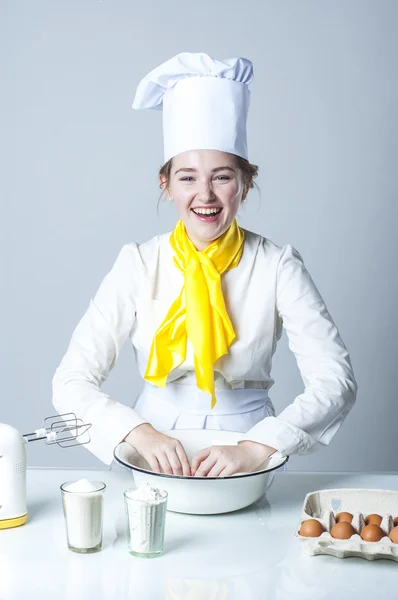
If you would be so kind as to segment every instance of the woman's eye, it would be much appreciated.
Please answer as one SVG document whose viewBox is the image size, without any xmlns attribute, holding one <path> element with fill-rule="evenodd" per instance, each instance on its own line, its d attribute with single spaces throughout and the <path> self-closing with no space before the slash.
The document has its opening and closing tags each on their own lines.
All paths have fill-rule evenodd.
<svg viewBox="0 0 398 600">
<path fill-rule="evenodd" d="M 229 176 L 225 175 L 220 175 L 215 177 L 216 180 L 225 180 L 227 181 L 231 179 Z M 191 176 L 187 176 L 180 178 L 180 181 L 184 181 L 189 182 L 193 181 L 195 179 Z"/>
</svg>

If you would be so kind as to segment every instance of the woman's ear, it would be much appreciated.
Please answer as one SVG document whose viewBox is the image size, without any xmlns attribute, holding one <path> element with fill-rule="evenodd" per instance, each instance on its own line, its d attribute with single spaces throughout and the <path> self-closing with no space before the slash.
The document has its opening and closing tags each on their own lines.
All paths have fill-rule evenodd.
<svg viewBox="0 0 398 600">
<path fill-rule="evenodd" d="M 167 180 L 165 176 L 163 175 L 159 175 L 159 186 L 166 195 L 169 201 L 172 200 L 170 192 L 168 188 L 167 187 Z"/>
<path fill-rule="evenodd" d="M 164 187 L 166 183 L 166 179 L 163 175 L 159 175 L 158 177 L 159 181 L 159 186 L 164 192 Z"/>
<path fill-rule="evenodd" d="M 245 184 L 241 200 L 241 203 L 242 205 L 246 198 L 250 188 L 250 186 L 249 184 Z"/>
</svg>

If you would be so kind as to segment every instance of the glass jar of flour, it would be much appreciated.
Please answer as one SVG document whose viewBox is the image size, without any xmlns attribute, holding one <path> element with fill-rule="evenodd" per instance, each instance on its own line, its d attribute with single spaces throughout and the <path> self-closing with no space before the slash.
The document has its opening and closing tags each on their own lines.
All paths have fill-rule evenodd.
<svg viewBox="0 0 398 600">
<path fill-rule="evenodd" d="M 147 483 L 143 483 L 136 489 L 129 489 L 124 492 L 125 508 L 126 515 L 128 548 L 130 553 L 134 556 L 145 558 L 152 558 L 160 556 L 163 552 L 164 548 L 164 543 L 165 525 L 167 506 L 167 500 L 168 496 L 166 491 L 153 488 Z"/>
</svg>

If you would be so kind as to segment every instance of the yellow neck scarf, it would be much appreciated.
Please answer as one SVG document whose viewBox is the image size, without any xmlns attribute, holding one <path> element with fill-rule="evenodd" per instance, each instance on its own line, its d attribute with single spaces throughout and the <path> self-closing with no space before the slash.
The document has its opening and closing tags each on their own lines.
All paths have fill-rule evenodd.
<svg viewBox="0 0 398 600">
<path fill-rule="evenodd" d="M 187 234 L 182 221 L 178 222 L 170 237 L 170 243 L 175 253 L 174 260 L 177 267 L 183 272 L 185 281 L 178 298 L 172 303 L 164 320 L 157 330 L 153 339 L 146 371 L 144 379 L 157 386 L 164 387 L 169 373 L 185 361 L 187 337 L 194 348 L 194 364 L 198 388 L 211 395 L 211 409 L 216 405 L 214 386 L 214 363 L 223 355 L 228 353 L 228 349 L 236 337 L 233 327 L 226 310 L 221 285 L 221 275 L 228 270 L 238 266 L 243 250 L 244 234 L 235 219 L 228 230 L 201 252 L 197 250 Z"/>
</svg>

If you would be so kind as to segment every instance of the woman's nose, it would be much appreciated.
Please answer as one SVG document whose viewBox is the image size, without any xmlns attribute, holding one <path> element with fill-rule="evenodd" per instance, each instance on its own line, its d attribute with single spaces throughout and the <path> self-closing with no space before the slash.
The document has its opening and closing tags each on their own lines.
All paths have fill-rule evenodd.
<svg viewBox="0 0 398 600">
<path fill-rule="evenodd" d="M 215 199 L 215 194 L 211 183 L 212 182 L 208 183 L 199 184 L 198 193 L 198 197 L 203 201 L 210 201 Z"/>
</svg>

